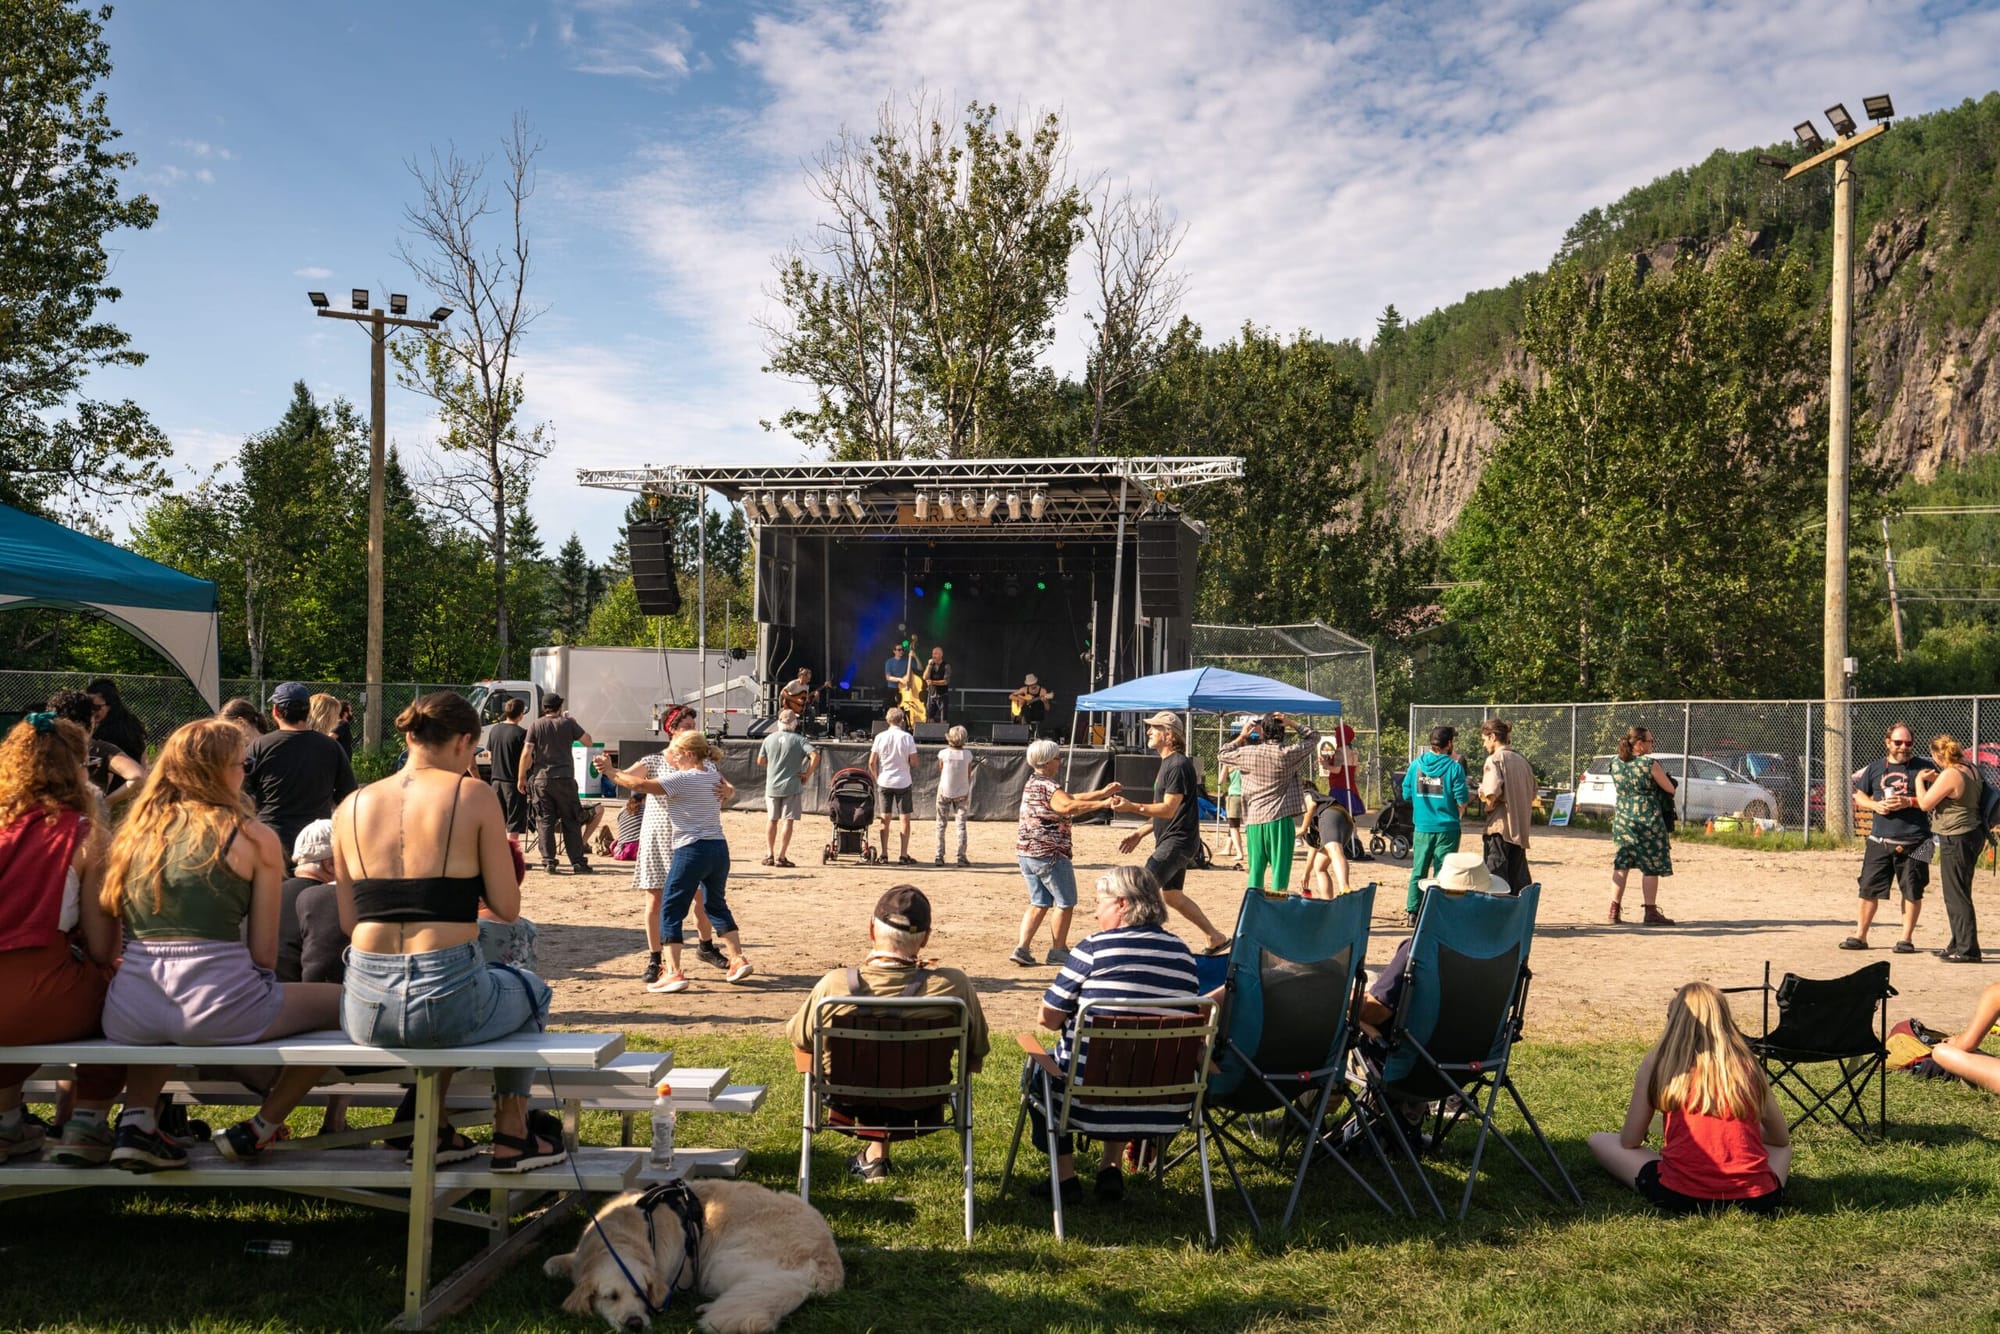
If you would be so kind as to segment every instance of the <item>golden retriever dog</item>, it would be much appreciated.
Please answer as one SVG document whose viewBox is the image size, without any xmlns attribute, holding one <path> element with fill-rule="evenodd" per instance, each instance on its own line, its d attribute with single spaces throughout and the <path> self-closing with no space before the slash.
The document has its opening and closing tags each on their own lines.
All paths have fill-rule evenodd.
<svg viewBox="0 0 2000 1334">
<path fill-rule="evenodd" d="M 550 1258 L 543 1267 L 546 1276 L 570 1278 L 573 1287 L 562 1307 L 575 1314 L 596 1314 L 620 1331 L 648 1331 L 651 1313 L 669 1298 L 669 1283 L 712 1300 L 698 1308 L 701 1329 L 709 1334 L 765 1334 L 811 1296 L 837 1293 L 844 1283 L 844 1270 L 832 1232 L 822 1216 L 805 1201 L 751 1183 L 707 1179 L 688 1182 L 703 1211 L 696 1280 L 695 1266 L 686 1263 L 682 1224 L 670 1207 L 655 1208 L 650 1246 L 646 1218 L 636 1193 L 621 1194 L 598 1211 L 595 1226 L 586 1227 L 574 1252 Z M 630 1273 L 630 1280 L 606 1247 L 607 1238 Z"/>
</svg>

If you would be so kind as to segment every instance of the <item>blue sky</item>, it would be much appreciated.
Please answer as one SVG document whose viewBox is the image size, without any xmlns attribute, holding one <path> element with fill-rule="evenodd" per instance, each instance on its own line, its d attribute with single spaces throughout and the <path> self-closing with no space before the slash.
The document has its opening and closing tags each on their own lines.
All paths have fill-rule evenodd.
<svg viewBox="0 0 2000 1334">
<path fill-rule="evenodd" d="M 955 106 L 977 97 L 1011 110 L 1057 109 L 1072 132 L 1074 167 L 1157 191 L 1185 225 L 1186 309 L 1217 339 L 1249 320 L 1277 329 L 1365 337 L 1388 302 L 1413 316 L 1543 264 L 1577 214 L 1716 149 L 1776 142 L 1803 116 L 1886 89 L 1906 116 L 1982 95 L 2000 82 L 2000 3 L 1606 0 L 1577 4 L 1304 4 L 1277 0 L 922 3 L 527 0 L 279 5 L 242 0 L 126 1 L 111 21 L 110 110 L 162 215 L 153 229 L 114 238 L 122 299 L 111 311 L 151 360 L 92 382 L 92 393 L 134 396 L 175 441 L 180 476 L 190 482 L 281 412 L 294 379 L 366 406 L 366 340 L 351 325 L 312 318 L 306 288 L 405 290 L 427 307 L 395 255 L 411 184 L 405 161 L 437 144 L 497 153 L 512 114 L 525 111 L 547 144 L 530 216 L 537 254 L 530 294 L 547 307 L 524 348 L 529 413 L 551 423 L 556 446 L 530 503 L 552 545 L 574 529 L 596 557 L 609 552 L 623 498 L 575 485 L 576 467 L 798 458 L 797 443 L 760 429 L 801 394 L 759 370 L 772 256 L 818 217 L 801 166 L 848 125 L 865 131 L 881 101 L 925 89 Z M 432 428 L 423 399 L 390 389 L 390 435 L 407 453 L 424 449 Z M 1050 362 L 1071 371 L 1081 362 L 1081 311 L 1061 319 Z"/>
</svg>

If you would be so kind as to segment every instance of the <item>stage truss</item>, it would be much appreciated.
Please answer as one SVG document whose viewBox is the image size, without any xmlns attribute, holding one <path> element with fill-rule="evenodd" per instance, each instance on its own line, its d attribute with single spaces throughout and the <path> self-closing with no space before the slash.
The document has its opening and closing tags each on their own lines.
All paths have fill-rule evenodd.
<svg viewBox="0 0 2000 1334">
<path fill-rule="evenodd" d="M 1372 799 L 1382 788 L 1377 688 L 1373 647 L 1365 641 L 1319 622 L 1268 626 L 1237 626 L 1197 624 L 1193 627 L 1192 655 L 1194 662 L 1270 677 L 1342 702 L 1342 720 L 1355 731 L 1355 747 L 1362 759 L 1362 791 Z"/>
</svg>

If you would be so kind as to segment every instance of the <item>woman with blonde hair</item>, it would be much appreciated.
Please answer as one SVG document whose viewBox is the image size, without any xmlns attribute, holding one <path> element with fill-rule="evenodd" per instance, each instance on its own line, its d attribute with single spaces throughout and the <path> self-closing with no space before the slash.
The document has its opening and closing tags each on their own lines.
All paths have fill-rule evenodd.
<svg viewBox="0 0 2000 1334">
<path fill-rule="evenodd" d="M 310 729 L 328 736 L 335 736 L 340 722 L 343 708 L 341 700 L 329 693 L 320 692 L 310 695 L 308 710 L 308 725 Z"/>
<path fill-rule="evenodd" d="M 720 754 L 699 730 L 677 732 L 665 751 L 665 766 L 649 765 L 620 772 L 602 755 L 595 761 L 600 773 L 609 774 L 617 785 L 649 795 L 648 808 L 669 822 L 671 829 L 671 863 L 666 874 L 660 914 L 661 936 L 669 956 L 662 976 L 647 985 L 648 992 L 671 994 L 685 991 L 690 984 L 681 966 L 683 922 L 699 894 L 727 952 L 726 982 L 745 982 L 755 970 L 743 953 L 738 928 L 724 896 L 731 858 L 721 822 L 721 810 L 734 799 L 735 789 L 713 765 Z"/>
<path fill-rule="evenodd" d="M 1788 1128 L 1762 1069 L 1738 1032 L 1723 994 L 1706 982 L 1683 985 L 1670 1003 L 1664 1033 L 1639 1067 L 1622 1131 L 1590 1134 L 1589 1148 L 1600 1165 L 1663 1212 L 1678 1215 L 1732 1206 L 1767 1215 L 1781 1205 L 1791 1157 Z M 1645 1146 L 1655 1113 L 1663 1116 L 1662 1149 L 1656 1154 Z"/>
<path fill-rule="evenodd" d="M 353 793 L 333 815 L 336 888 L 341 925 L 351 936 L 340 1021 L 350 1040 L 372 1046 L 423 1048 L 470 1046 L 542 1027 L 552 997 L 541 978 L 509 965 L 489 965 L 479 947 L 481 904 L 502 924 L 519 920 L 524 863 L 516 863 L 497 794 L 467 774 L 480 729 L 479 715 L 466 700 L 447 690 L 420 697 L 394 723 L 407 742 L 408 759 L 402 771 Z M 563 1162 L 567 1155 L 556 1128 L 527 1112 L 532 1069 L 494 1069 L 493 1171 L 520 1172 Z M 453 1163 L 477 1155 L 477 1145 L 447 1125 L 440 1132 L 436 1161 Z"/>
<path fill-rule="evenodd" d="M 75 723 L 46 712 L 30 713 L 0 741 L 0 1047 L 97 1037 L 105 993 L 117 951 L 116 924 L 98 902 L 108 844 L 107 829 L 85 770 L 88 734 Z M 108 1111 L 124 1081 L 122 1067 L 85 1066 L 79 1068 L 75 1103 L 46 1155 L 52 1161 L 91 1165 L 107 1161 L 113 1147 Z M 0 1162 L 43 1149 L 44 1128 L 24 1114 L 22 1087 L 37 1065 L 30 1063 L 0 1065 Z"/>
<path fill-rule="evenodd" d="M 102 894 L 103 909 L 123 922 L 124 958 L 106 996 L 103 1018 L 105 1036 L 120 1043 L 234 1046 L 335 1026 L 341 992 L 336 984 L 280 983 L 275 976 L 285 860 L 276 833 L 258 821 L 243 789 L 246 742 L 236 723 L 202 718 L 171 733 L 111 845 Z M 140 1065 L 131 1070 L 111 1162 L 137 1172 L 184 1167 L 188 1152 L 156 1125 L 155 1104 L 171 1068 Z M 288 1066 L 277 1078 L 256 1115 L 217 1137 L 215 1146 L 230 1160 L 252 1160 L 281 1136 L 285 1118 L 318 1081 L 321 1069 Z"/>
<path fill-rule="evenodd" d="M 1938 768 L 1920 770 L 1916 776 L 1916 805 L 1930 816 L 1931 833 L 1938 839 L 1938 867 L 1950 932 L 1949 944 L 1936 955 L 1948 963 L 1982 963 L 1972 891 L 1978 858 L 1987 841 L 1980 817 L 1985 785 L 1976 768 L 1965 761 L 1963 749 L 1950 734 L 1940 734 L 1930 743 L 1931 754 Z"/>
</svg>

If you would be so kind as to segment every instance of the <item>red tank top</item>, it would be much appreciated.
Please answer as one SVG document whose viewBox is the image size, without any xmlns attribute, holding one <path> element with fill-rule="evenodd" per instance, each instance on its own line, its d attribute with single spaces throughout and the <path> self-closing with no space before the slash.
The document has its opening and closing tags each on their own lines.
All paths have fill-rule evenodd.
<svg viewBox="0 0 2000 1334">
<path fill-rule="evenodd" d="M 1779 1183 L 1770 1168 L 1759 1121 L 1675 1111 L 1664 1113 L 1664 1134 L 1659 1181 L 1664 1187 L 1692 1198 L 1710 1200 L 1749 1199 L 1777 1191 Z"/>
<path fill-rule="evenodd" d="M 80 814 L 65 809 L 51 822 L 43 810 L 33 810 L 0 830 L 0 950 L 34 948 L 60 943 L 65 938 L 57 928 L 66 876 L 86 828 Z"/>
</svg>

